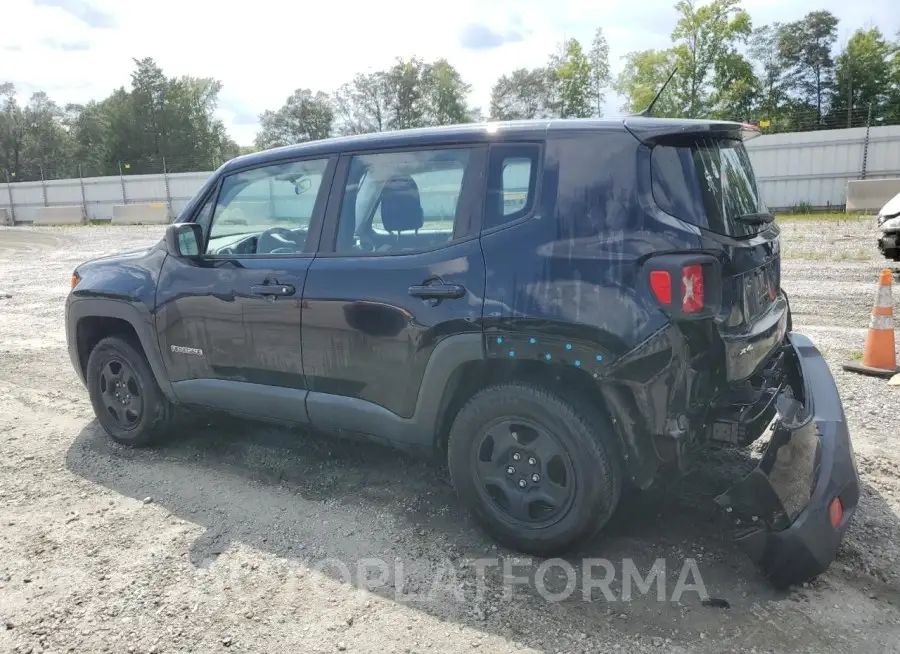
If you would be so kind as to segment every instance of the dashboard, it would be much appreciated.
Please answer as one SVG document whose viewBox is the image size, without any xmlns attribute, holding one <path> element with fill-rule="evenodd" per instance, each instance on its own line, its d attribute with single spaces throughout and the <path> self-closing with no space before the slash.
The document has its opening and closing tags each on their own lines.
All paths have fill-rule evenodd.
<svg viewBox="0 0 900 654">
<path fill-rule="evenodd" d="M 308 227 L 293 229 L 274 227 L 261 232 L 234 235 L 233 237 L 222 237 L 228 242 L 208 248 L 209 254 L 220 255 L 229 255 L 294 254 L 303 252 L 308 234 Z"/>
</svg>

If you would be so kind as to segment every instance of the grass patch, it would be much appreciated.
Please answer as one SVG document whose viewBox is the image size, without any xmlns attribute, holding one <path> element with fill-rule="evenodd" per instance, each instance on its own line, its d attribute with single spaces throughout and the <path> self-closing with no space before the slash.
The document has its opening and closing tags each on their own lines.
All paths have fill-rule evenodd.
<svg viewBox="0 0 900 654">
<path fill-rule="evenodd" d="M 784 259 L 795 259 L 817 261 L 870 261 L 875 255 L 875 253 L 862 250 L 855 250 L 839 252 L 825 251 L 794 250 L 785 248 L 782 255 Z"/>
<path fill-rule="evenodd" d="M 857 250 L 855 251 L 840 252 L 835 258 L 836 260 L 847 261 L 869 261 L 874 255 L 872 252 Z"/>
<path fill-rule="evenodd" d="M 836 222 L 844 222 L 842 221 L 853 222 L 862 220 L 872 217 L 865 214 L 841 213 L 835 212 L 833 213 L 780 213 L 776 214 L 776 219 L 778 223 L 793 222 L 813 221 Z"/>
<path fill-rule="evenodd" d="M 852 350 L 849 354 L 850 358 L 856 360 L 861 360 L 863 356 L 863 351 L 861 350 Z"/>
</svg>

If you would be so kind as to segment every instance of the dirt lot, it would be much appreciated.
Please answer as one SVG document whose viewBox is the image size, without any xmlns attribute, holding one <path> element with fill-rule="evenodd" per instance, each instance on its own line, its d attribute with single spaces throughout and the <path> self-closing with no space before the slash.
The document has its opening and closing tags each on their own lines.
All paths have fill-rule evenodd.
<svg viewBox="0 0 900 654">
<path fill-rule="evenodd" d="M 63 308 L 72 266 L 87 258 L 150 244 L 162 234 L 158 228 L 0 229 L 0 623 L 0 652 L 207 652 L 467 652 L 471 651 L 880 652 L 900 650 L 900 457 L 897 410 L 900 388 L 840 371 L 840 364 L 861 351 L 881 261 L 873 244 L 874 221 L 785 222 L 784 284 L 793 301 L 795 326 L 818 342 L 838 378 L 864 484 L 861 509 L 835 566 L 808 586 L 783 593 L 774 592 L 724 534 L 711 499 L 747 461 L 747 452 L 719 451 L 678 486 L 627 497 L 606 533 L 568 561 L 580 571 L 584 557 L 604 557 L 617 567 L 612 602 L 599 591 L 584 602 L 581 579 L 565 601 L 547 602 L 537 581 L 518 585 L 505 597 L 501 566 L 489 566 L 480 585 L 475 559 L 510 560 L 511 553 L 496 549 L 461 512 L 440 468 L 370 445 L 334 442 L 319 436 L 197 413 L 181 420 L 173 442 L 162 449 L 135 451 L 113 445 L 98 432 L 86 394 L 71 368 L 65 348 Z M 642 577 L 657 558 L 665 559 L 667 582 L 663 601 L 653 592 L 622 600 L 621 561 L 631 559 Z M 708 595 L 728 602 L 704 605 L 695 591 L 671 601 L 679 574 L 687 558 L 695 559 Z M 359 560 L 382 560 L 388 583 L 356 574 Z M 539 560 L 512 569 L 517 576 L 535 575 Z M 563 582 L 554 567 L 545 586 L 557 592 Z"/>
</svg>

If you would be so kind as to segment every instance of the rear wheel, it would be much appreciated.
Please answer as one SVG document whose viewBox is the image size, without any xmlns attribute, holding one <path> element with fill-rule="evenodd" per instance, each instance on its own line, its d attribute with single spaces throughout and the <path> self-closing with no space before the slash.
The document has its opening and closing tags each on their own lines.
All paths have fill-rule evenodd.
<svg viewBox="0 0 900 654">
<path fill-rule="evenodd" d="M 476 394 L 459 412 L 451 429 L 448 448 L 449 469 L 454 486 L 461 500 L 487 532 L 499 542 L 514 549 L 541 556 L 562 552 L 599 531 L 611 516 L 618 502 L 622 484 L 622 465 L 609 421 L 593 407 L 564 398 L 538 386 L 524 383 L 512 383 L 490 387 Z"/>
<path fill-rule="evenodd" d="M 87 366 L 87 384 L 91 401 L 98 421 L 110 437 L 117 442 L 132 446 L 145 446 L 158 439 L 167 430 L 172 414 L 171 406 L 158 387 L 152 372 L 144 356 L 130 343 L 121 337 L 107 337 L 98 343 L 90 355 Z"/>
</svg>

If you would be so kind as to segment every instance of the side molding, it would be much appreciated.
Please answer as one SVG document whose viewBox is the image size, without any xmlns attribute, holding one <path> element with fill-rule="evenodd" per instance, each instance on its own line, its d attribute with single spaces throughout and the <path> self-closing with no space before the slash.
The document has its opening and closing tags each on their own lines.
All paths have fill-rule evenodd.
<svg viewBox="0 0 900 654">
<path fill-rule="evenodd" d="M 305 402 L 308 391 L 298 389 L 219 379 L 193 379 L 175 382 L 173 388 L 180 403 L 205 407 L 256 417 L 300 424 L 309 423 Z"/>
</svg>

